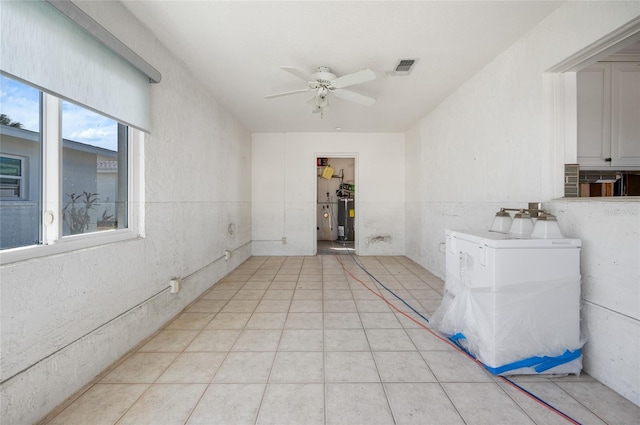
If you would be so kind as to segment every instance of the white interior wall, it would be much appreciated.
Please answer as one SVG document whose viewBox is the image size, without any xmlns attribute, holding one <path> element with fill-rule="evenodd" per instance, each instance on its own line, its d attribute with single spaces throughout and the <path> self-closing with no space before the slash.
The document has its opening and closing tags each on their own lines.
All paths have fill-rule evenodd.
<svg viewBox="0 0 640 425">
<path fill-rule="evenodd" d="M 5 265 L 0 269 L 1 287 L 1 355 L 0 382 L 2 423 L 21 424 L 33 423 L 94 378 L 99 373 L 173 317 L 206 289 L 249 257 L 251 248 L 250 196 L 251 192 L 250 135 L 227 113 L 223 110 L 181 62 L 173 56 L 117 2 L 78 2 L 80 6 L 125 43 L 141 54 L 163 74 L 162 83 L 152 86 L 152 117 L 151 134 L 145 142 L 145 237 L 118 243 Z M 175 295 L 169 294 L 168 285 L 172 277 L 185 277 L 183 290 Z M 234 251 L 229 262 L 223 259 L 225 248 Z"/>
<path fill-rule="evenodd" d="M 640 2 L 567 2 L 468 81 L 407 133 L 406 153 L 407 187 L 406 221 L 407 235 L 406 255 L 440 276 L 444 276 L 444 254 L 441 250 L 445 229 L 487 228 L 499 207 L 524 208 L 529 201 L 543 202 L 559 216 L 561 227 L 571 225 L 562 221 L 578 220 L 567 235 L 585 240 L 582 251 L 583 299 L 583 322 L 589 324 L 588 341 L 584 348 L 585 370 L 635 403 L 640 404 L 638 372 L 640 365 L 637 346 L 619 350 L 620 341 L 640 340 L 639 289 L 640 281 L 638 199 L 610 206 L 606 201 L 547 202 L 562 195 L 562 171 L 565 147 L 556 145 L 551 79 L 545 76 L 546 70 L 640 15 Z M 616 300 L 629 299 L 637 308 L 624 308 L 611 298 L 614 291 Z M 583 216 L 583 211 L 591 209 L 599 212 Z"/>
<path fill-rule="evenodd" d="M 257 133 L 252 135 L 252 254 L 257 255 L 314 255 L 316 240 L 316 196 L 317 180 L 316 157 L 330 157 L 334 156 L 355 157 L 356 203 L 356 250 L 359 255 L 404 255 L 404 135 L 393 133 L 376 134 L 364 133 Z"/>
</svg>

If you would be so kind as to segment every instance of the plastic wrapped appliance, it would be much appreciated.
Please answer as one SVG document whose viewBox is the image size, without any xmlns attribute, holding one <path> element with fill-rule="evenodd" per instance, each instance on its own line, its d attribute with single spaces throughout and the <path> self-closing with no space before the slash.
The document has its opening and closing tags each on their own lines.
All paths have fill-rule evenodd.
<svg viewBox="0 0 640 425">
<path fill-rule="evenodd" d="M 580 332 L 580 253 L 581 241 L 576 239 L 533 239 L 517 238 L 512 235 L 486 231 L 462 232 L 446 230 L 446 272 L 445 293 L 442 303 L 432 317 L 432 326 L 448 336 L 484 364 L 486 368 L 495 374 L 536 374 L 540 373 L 579 374 L 582 367 Z"/>
</svg>

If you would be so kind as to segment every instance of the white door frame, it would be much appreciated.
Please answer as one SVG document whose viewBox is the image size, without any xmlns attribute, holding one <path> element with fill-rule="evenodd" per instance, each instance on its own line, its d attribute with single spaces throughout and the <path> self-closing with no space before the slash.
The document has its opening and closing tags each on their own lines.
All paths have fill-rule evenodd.
<svg viewBox="0 0 640 425">
<path fill-rule="evenodd" d="M 358 194 L 359 182 L 359 174 L 358 153 L 354 152 L 316 152 L 315 155 L 314 177 L 316 180 L 314 191 L 314 207 L 313 211 L 314 217 L 314 229 L 317 230 L 313 234 L 314 239 L 313 244 L 314 248 L 313 255 L 317 255 L 317 231 L 318 225 L 317 210 L 318 191 L 317 176 L 317 158 L 339 158 L 354 159 L 354 182 L 356 189 L 356 193 L 354 202 L 355 214 L 355 218 L 354 222 L 355 232 L 354 243 L 355 255 L 358 255 L 359 249 L 359 213 L 359 198 Z"/>
</svg>

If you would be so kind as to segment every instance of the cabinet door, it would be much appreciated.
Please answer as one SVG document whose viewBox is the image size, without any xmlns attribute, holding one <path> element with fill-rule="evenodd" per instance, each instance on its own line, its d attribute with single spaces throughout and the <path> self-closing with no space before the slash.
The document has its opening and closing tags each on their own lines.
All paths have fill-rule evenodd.
<svg viewBox="0 0 640 425">
<path fill-rule="evenodd" d="M 611 98 L 611 63 L 597 63 L 577 73 L 577 134 L 578 142 L 577 151 L 578 161 L 581 166 L 592 167 L 609 167 L 610 163 L 606 159 L 611 157 L 610 147 Z"/>
<path fill-rule="evenodd" d="M 640 167 L 640 62 L 614 62 L 612 72 L 612 100 L 611 145 L 612 166 Z"/>
</svg>

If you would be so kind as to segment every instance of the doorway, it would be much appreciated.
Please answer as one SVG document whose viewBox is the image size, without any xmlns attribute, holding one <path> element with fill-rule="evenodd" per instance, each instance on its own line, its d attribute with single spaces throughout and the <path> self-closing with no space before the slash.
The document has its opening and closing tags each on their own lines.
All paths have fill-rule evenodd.
<svg viewBox="0 0 640 425">
<path fill-rule="evenodd" d="M 322 156 L 318 155 L 316 163 L 317 184 L 316 189 L 316 254 L 355 254 L 356 238 L 356 158 L 352 156 Z"/>
</svg>

